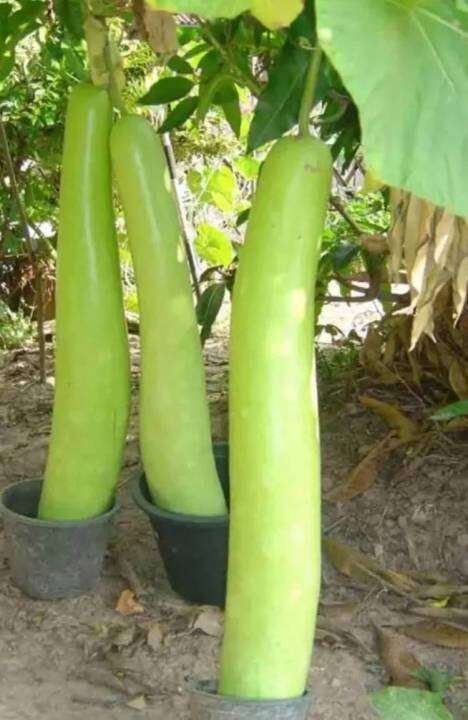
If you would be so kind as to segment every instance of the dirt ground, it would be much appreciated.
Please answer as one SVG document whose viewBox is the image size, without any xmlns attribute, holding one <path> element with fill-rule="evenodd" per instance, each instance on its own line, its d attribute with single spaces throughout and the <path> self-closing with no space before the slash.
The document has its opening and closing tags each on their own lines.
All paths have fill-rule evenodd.
<svg viewBox="0 0 468 720">
<path fill-rule="evenodd" d="M 102 580 L 93 594 L 69 601 L 41 602 L 30 600 L 12 585 L 2 536 L 0 532 L 0 720 L 72 720 L 86 716 L 87 720 L 157 719 L 180 720 L 188 717 L 187 690 L 191 681 L 216 677 L 222 617 L 219 611 L 188 605 L 174 595 L 168 586 L 147 519 L 132 505 L 127 484 L 138 468 L 136 385 L 138 364 L 138 338 L 132 338 L 134 404 L 121 484 L 122 510 L 106 561 Z M 440 437 L 419 453 L 403 449 L 382 462 L 376 484 L 366 493 L 348 502 L 323 504 L 324 533 L 361 550 L 388 568 L 439 571 L 452 574 L 460 583 L 468 573 L 467 453 L 462 441 Z M 395 625 L 413 620 L 408 610 L 411 600 L 394 593 L 378 581 L 368 586 L 338 573 L 324 559 L 322 611 L 328 621 L 318 632 L 310 681 L 313 703 L 311 720 L 370 720 L 375 717 L 368 694 L 386 684 L 387 678 L 376 648 L 376 626 Z M 52 347 L 48 345 L 48 385 L 37 384 L 38 355 L 32 346 L 5 354 L 0 369 L 0 489 L 23 478 L 40 477 L 45 461 L 53 398 Z M 323 481 L 325 493 L 341 482 L 359 459 L 386 431 L 383 423 L 363 408 L 356 399 L 363 386 L 358 374 L 348 371 L 321 386 L 323 446 Z M 468 658 L 462 649 L 446 649 L 410 640 L 408 646 L 425 665 L 452 672 L 462 679 L 448 699 L 455 720 L 468 719 Z M 222 332 L 206 344 L 207 377 L 215 439 L 225 438 L 227 431 L 227 334 Z M 137 592 L 140 612 L 124 616 L 115 610 L 120 594 L 127 588 Z M 423 402 L 409 393 L 399 399 L 415 415 L 423 412 Z M 351 618 L 342 616 L 345 608 L 352 607 Z"/>
</svg>

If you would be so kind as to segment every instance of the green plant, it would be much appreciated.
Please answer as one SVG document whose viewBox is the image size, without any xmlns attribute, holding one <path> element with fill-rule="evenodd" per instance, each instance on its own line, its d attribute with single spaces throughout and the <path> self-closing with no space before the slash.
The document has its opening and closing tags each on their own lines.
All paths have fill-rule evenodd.
<svg viewBox="0 0 468 720">
<path fill-rule="evenodd" d="M 30 323 L 21 310 L 14 312 L 3 302 L 0 299 L 0 349 L 7 349 L 19 347 L 27 340 L 31 338 L 32 334 L 32 328 Z"/>
<path fill-rule="evenodd" d="M 56 376 L 52 432 L 39 514 L 42 519 L 62 520 L 83 519 L 99 515 L 110 507 L 116 488 L 127 430 L 130 391 L 128 346 L 123 311 L 122 295 L 112 203 L 109 139 L 113 111 L 107 93 L 90 85 L 79 85 L 72 92 L 67 113 L 61 186 L 57 281 Z"/>
<path fill-rule="evenodd" d="M 113 128 L 111 144 L 114 169 L 125 214 L 130 245 L 135 267 L 139 299 L 142 352 L 140 419 L 140 446 L 150 492 L 155 503 L 165 509 L 186 514 L 221 515 L 227 510 L 215 467 L 211 444 L 208 408 L 205 396 L 204 371 L 180 224 L 172 193 L 171 180 L 160 140 L 146 121 L 136 116 L 126 116 Z"/>
</svg>

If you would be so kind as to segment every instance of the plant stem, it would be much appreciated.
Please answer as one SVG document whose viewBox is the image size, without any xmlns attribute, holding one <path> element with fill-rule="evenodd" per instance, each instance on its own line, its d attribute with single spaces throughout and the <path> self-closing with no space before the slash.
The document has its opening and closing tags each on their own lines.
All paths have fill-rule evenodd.
<svg viewBox="0 0 468 720">
<path fill-rule="evenodd" d="M 113 106 L 122 112 L 123 106 L 117 74 L 119 69 L 119 59 L 114 57 L 108 27 L 105 19 L 92 13 L 86 3 L 84 7 L 85 19 L 83 25 L 88 52 L 88 59 L 91 78 L 94 85 L 107 90 L 110 96 Z"/>
<path fill-rule="evenodd" d="M 29 225 L 25 210 L 22 202 L 11 155 L 7 136 L 4 123 L 2 118 L 0 118 L 0 144 L 3 151 L 10 180 L 10 187 L 12 195 L 16 204 L 23 229 L 23 235 L 31 260 L 34 269 L 37 321 L 37 326 L 39 350 L 40 378 L 41 383 L 45 383 L 46 379 L 45 358 L 45 342 L 43 308 L 42 273 L 41 261 L 38 258 L 37 251 L 38 249 L 36 239 L 31 236 Z"/>
<path fill-rule="evenodd" d="M 335 197 L 331 196 L 329 201 L 334 208 L 343 218 L 357 235 L 362 235 L 363 231 L 353 219 L 341 204 Z"/>
<path fill-rule="evenodd" d="M 201 294 L 198 275 L 196 256 L 190 240 L 186 219 L 178 188 L 177 179 L 177 166 L 169 133 L 163 133 L 162 138 L 163 145 L 170 173 L 178 212 L 181 223 L 184 243 L 185 248 L 190 271 L 192 278 L 195 295 L 197 302 L 200 300 Z"/>
<path fill-rule="evenodd" d="M 318 44 L 313 52 L 310 64 L 307 72 L 305 86 L 300 109 L 299 120 L 299 134 L 305 137 L 310 134 L 310 122 L 309 124 L 310 115 L 314 102 L 316 89 L 322 58 L 322 51 Z"/>
<path fill-rule="evenodd" d="M 229 46 L 223 46 L 217 39 L 211 30 L 210 25 L 206 21 L 203 25 L 204 32 L 209 41 L 218 51 L 221 55 L 228 63 L 233 74 L 236 76 L 239 83 L 244 83 L 253 95 L 258 98 L 262 91 L 262 86 L 257 82 L 253 76 L 244 73 L 238 68 L 229 51 Z"/>
</svg>

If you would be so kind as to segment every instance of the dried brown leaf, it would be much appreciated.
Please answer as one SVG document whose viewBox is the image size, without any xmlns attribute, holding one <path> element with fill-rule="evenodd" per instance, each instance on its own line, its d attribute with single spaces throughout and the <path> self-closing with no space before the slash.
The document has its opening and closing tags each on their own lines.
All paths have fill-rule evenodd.
<svg viewBox="0 0 468 720">
<path fill-rule="evenodd" d="M 366 584 L 371 583 L 373 584 L 380 579 L 405 593 L 411 593 L 417 588 L 417 584 L 412 580 L 407 575 L 383 568 L 375 561 L 370 559 L 360 552 L 330 537 L 325 540 L 325 546 L 329 560 L 337 570 L 348 576 Z"/>
<path fill-rule="evenodd" d="M 439 646 L 449 648 L 468 648 L 468 631 L 456 626 L 441 622 L 435 621 L 431 622 L 423 622 L 415 624 L 397 627 L 396 630 L 413 639 Z"/>
<path fill-rule="evenodd" d="M 145 5 L 144 16 L 144 23 L 147 34 L 147 41 L 155 53 L 172 54 L 176 52 L 178 48 L 177 33 L 175 18 L 171 13 L 151 9 L 148 5 Z"/>
<path fill-rule="evenodd" d="M 426 687 L 413 676 L 414 671 L 419 669 L 422 666 L 413 653 L 410 652 L 407 646 L 407 640 L 393 630 L 388 628 L 377 628 L 377 632 L 380 658 L 383 666 L 389 678 L 390 684 L 403 687 L 420 688 Z"/>
<path fill-rule="evenodd" d="M 358 603 L 345 603 L 325 604 L 321 603 L 319 610 L 319 617 L 325 620 L 333 622 L 339 625 L 349 625 L 359 610 L 360 606 Z"/>
<path fill-rule="evenodd" d="M 452 361 L 449 371 L 449 380 L 452 387 L 459 399 L 468 399 L 468 364 L 460 358 Z"/>
<path fill-rule="evenodd" d="M 390 437 L 388 436 L 375 445 L 371 450 L 359 463 L 352 471 L 345 482 L 327 494 L 326 499 L 330 502 L 339 502 L 348 501 L 370 489 L 375 483 L 380 464 L 383 458 L 386 457 L 391 449 L 389 441 Z"/>
<path fill-rule="evenodd" d="M 218 608 L 212 607 L 208 607 L 203 609 L 196 618 L 193 624 L 193 629 L 197 629 L 200 630 L 207 635 L 214 637 L 219 637 L 222 635 L 223 621 L 223 614 Z"/>
<path fill-rule="evenodd" d="M 361 404 L 383 418 L 391 427 L 397 431 L 399 437 L 403 440 L 408 441 L 413 439 L 420 434 L 420 429 L 418 425 L 409 418 L 397 407 L 388 403 L 383 402 L 371 397 L 361 396 L 360 399 Z"/>
<path fill-rule="evenodd" d="M 129 700 L 125 705 L 130 708 L 135 710 L 142 711 L 147 708 L 147 704 L 144 695 L 140 694 Z"/>
<path fill-rule="evenodd" d="M 440 583 L 423 586 L 418 589 L 417 596 L 421 598 L 427 598 L 442 599 L 463 594 L 467 592 L 468 588 L 466 585 L 460 585 L 443 582 L 445 583 Z"/>
<path fill-rule="evenodd" d="M 126 589 L 120 594 L 116 607 L 116 611 L 123 615 L 127 615 L 138 614 L 143 613 L 146 609 L 136 600 L 135 593 L 128 589 Z"/>
<path fill-rule="evenodd" d="M 163 643 L 164 637 L 164 633 L 161 626 L 159 622 L 154 622 L 151 626 L 148 631 L 146 643 L 154 651 L 158 651 Z"/>
</svg>

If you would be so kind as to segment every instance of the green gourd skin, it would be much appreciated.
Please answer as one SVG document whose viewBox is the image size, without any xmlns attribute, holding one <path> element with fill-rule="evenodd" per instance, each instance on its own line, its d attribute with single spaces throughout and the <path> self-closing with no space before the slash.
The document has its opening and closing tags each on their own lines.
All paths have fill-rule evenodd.
<svg viewBox="0 0 468 720">
<path fill-rule="evenodd" d="M 98 516 L 107 511 L 112 504 L 120 471 L 127 430 L 130 398 L 130 369 L 128 341 L 124 313 L 117 242 L 114 226 L 109 139 L 112 122 L 112 107 L 107 93 L 90 85 L 79 85 L 71 92 L 66 119 L 60 201 L 56 299 L 57 307 L 55 364 L 56 374 L 52 432 L 39 511 L 39 518 L 54 520 L 80 520 Z"/>
<path fill-rule="evenodd" d="M 320 451 L 314 351 L 314 288 L 321 240 L 331 185 L 332 160 L 327 146 L 316 138 L 290 138 L 278 140 L 264 164 L 251 214 L 234 289 L 230 365 L 230 473 L 231 495 L 228 588 L 219 693 L 242 698 L 279 699 L 298 697 L 304 692 L 311 656 L 320 583 Z"/>
<path fill-rule="evenodd" d="M 226 505 L 215 467 L 211 441 L 210 421 L 206 396 L 203 360 L 181 230 L 169 172 L 160 138 L 145 119 L 135 116 L 126 116 L 116 123 L 111 135 L 111 151 L 114 172 L 125 215 L 128 235 L 135 271 L 140 311 L 141 368 L 140 403 L 140 445 L 147 481 L 153 502 L 159 507 L 172 512 L 204 516 L 217 516 L 226 514 Z"/>
</svg>

